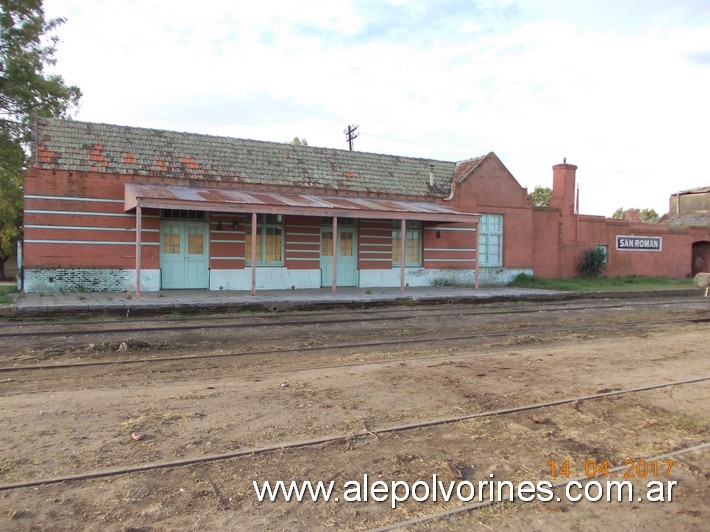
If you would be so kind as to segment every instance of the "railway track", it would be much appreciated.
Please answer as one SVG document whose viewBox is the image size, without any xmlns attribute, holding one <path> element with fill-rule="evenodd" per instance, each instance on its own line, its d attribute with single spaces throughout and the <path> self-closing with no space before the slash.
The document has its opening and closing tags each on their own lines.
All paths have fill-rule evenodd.
<svg viewBox="0 0 710 532">
<path fill-rule="evenodd" d="M 527 308 L 516 306 L 489 308 L 485 306 L 461 306 L 447 307 L 441 310 L 429 307 L 419 307 L 339 312 L 336 317 L 328 317 L 323 311 L 280 315 L 265 314 L 258 317 L 215 316 L 208 319 L 201 317 L 162 319 L 82 321 L 54 323 L 28 323 L 6 322 L 0 323 L 0 338 L 36 338 L 58 336 L 84 336 L 135 333 L 206 330 L 311 326 L 316 318 L 319 325 L 408 321 L 423 317 L 446 317 L 450 316 L 465 317 L 530 314 L 613 310 L 633 307 L 635 309 L 658 307 L 683 307 L 698 304 L 700 311 L 708 306 L 693 300 L 683 299 L 642 302 L 624 300 L 620 302 L 601 303 L 581 305 L 574 303 L 566 305 L 537 305 Z M 157 324 L 146 326 L 147 322 Z M 81 329 L 80 325 L 88 326 Z"/>
<path fill-rule="evenodd" d="M 400 337 L 392 339 L 312 346 L 287 347 L 282 349 L 253 350 L 241 352 L 219 353 L 205 353 L 190 355 L 137 358 L 115 358 L 108 360 L 90 360 L 79 362 L 58 362 L 50 364 L 43 364 L 0 366 L 0 372 L 5 374 L 26 371 L 40 371 L 95 367 L 122 366 L 142 364 L 154 364 L 215 359 L 226 359 L 261 356 L 283 356 L 296 353 L 349 350 L 430 343 L 443 344 L 450 342 L 491 338 L 509 338 L 525 335 L 540 335 L 574 333 L 608 330 L 609 325 L 593 325 L 589 326 L 559 327 L 536 329 L 517 329 L 513 331 L 482 331 L 475 334 L 453 335 L 440 335 L 433 337 L 424 337 L 418 336 L 407 338 Z M 649 322 L 622 324 L 623 328 L 627 330 L 646 329 L 650 326 L 669 325 L 689 323 L 710 323 L 710 318 L 687 318 Z M 326 369 L 371 364 L 380 362 L 364 362 L 342 365 L 330 365 L 312 369 Z M 417 359 L 425 359 L 429 357 L 417 357 Z M 287 369 L 280 372 L 288 372 Z"/>
<path fill-rule="evenodd" d="M 142 473 L 162 469 L 173 469 L 181 467 L 253 456 L 287 450 L 306 448 L 391 433 L 396 433 L 447 425 L 481 418 L 503 416 L 583 402 L 668 388 L 702 383 L 710 380 L 709 376 L 678 381 L 652 384 L 643 386 L 587 395 L 569 397 L 546 402 L 521 405 L 514 407 L 443 418 L 432 419 L 349 433 L 344 433 L 297 441 L 281 442 L 235 451 L 177 460 L 136 465 L 125 467 L 38 479 L 34 479 L 0 485 L 0 491 L 10 491 L 54 484 L 75 482 L 112 477 L 134 473 Z M 701 446 L 709 446 L 710 442 L 702 442 Z"/>
<path fill-rule="evenodd" d="M 400 521 L 376 528 L 372 532 L 386 532 L 407 529 L 413 526 L 447 519 L 507 501 L 505 500 L 492 499 L 456 507 L 416 518 Z M 647 463 L 660 462 L 666 460 L 673 459 L 686 454 L 710 451 L 710 442 L 704 442 L 699 444 L 667 452 L 663 454 L 642 459 Z M 586 475 L 562 481 L 551 483 L 550 488 L 557 489 L 575 483 L 583 485 L 599 477 Z M 621 465 L 607 469 L 606 475 L 614 475 L 628 470 L 628 465 Z M 519 500 L 518 494 L 512 494 L 510 503 Z"/>
<path fill-rule="evenodd" d="M 53 340 L 45 354 L 53 357 L 55 345 L 70 347 L 59 359 L 0 367 L 0 386 L 6 407 L 2 421 L 15 429 L 1 443 L 15 459 L 0 463 L 0 516 L 7 515 L 9 529 L 25 529 L 55 522 L 66 526 L 89 521 L 98 526 L 216 528 L 233 525 L 236 514 L 244 528 L 258 528 L 265 518 L 282 528 L 301 528 L 324 519 L 333 526 L 393 529 L 433 525 L 477 509 L 473 506 L 412 506 L 404 513 L 390 514 L 372 506 L 257 504 L 250 479 L 349 479 L 366 472 L 373 477 L 423 479 L 428 474 L 447 475 L 444 457 L 459 460 L 472 480 L 490 472 L 512 481 L 538 478 L 550 457 L 609 459 L 610 468 L 628 458 L 683 455 L 710 449 L 698 399 L 708 393 L 709 368 L 702 355 L 709 317 L 703 307 L 665 301 L 642 306 L 613 301 L 599 305 L 555 305 L 547 314 L 541 307 L 488 308 L 497 314 L 477 308 L 416 309 L 417 322 L 403 322 L 403 312 L 337 314 L 333 325 L 316 323 L 323 315 L 238 317 L 245 321 L 291 318 L 308 324 L 281 327 L 273 344 L 268 329 L 223 334 L 224 344 L 201 341 L 216 333 L 188 334 L 154 342 L 155 334 L 137 331 L 136 341 L 145 340 L 143 352 L 115 353 L 115 338 L 91 360 L 71 360 L 71 352 L 84 356 L 83 338 Z M 342 327 L 356 318 L 382 318 L 380 326 Z M 198 351 L 162 355 L 158 349 L 182 344 Z M 679 470 L 700 465 L 694 457 L 678 462 Z M 130 440 L 134 429 L 147 435 L 141 444 Z M 174 326 L 200 323 L 189 319 L 169 324 Z M 234 318 L 221 316 L 220 325 L 232 324 Z M 490 514 L 473 514 L 490 525 Z M 687 501 L 687 508 L 697 507 L 697 497 Z M 206 350 L 232 345 L 222 353 Z M 441 319 L 466 312 L 460 319 Z"/>
</svg>

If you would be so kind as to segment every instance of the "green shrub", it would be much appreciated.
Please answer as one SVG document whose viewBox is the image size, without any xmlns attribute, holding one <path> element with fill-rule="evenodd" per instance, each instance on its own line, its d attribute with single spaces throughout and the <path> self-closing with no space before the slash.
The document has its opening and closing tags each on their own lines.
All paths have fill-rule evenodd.
<svg viewBox="0 0 710 532">
<path fill-rule="evenodd" d="M 0 304 L 11 304 L 13 300 L 12 296 L 16 291 L 16 287 L 13 285 L 8 285 L 6 286 L 0 286 Z"/>
<path fill-rule="evenodd" d="M 509 285 L 516 286 L 528 286 L 533 284 L 537 284 L 541 281 L 537 276 L 525 273 L 519 273 L 516 277 Z"/>
<path fill-rule="evenodd" d="M 599 279 L 603 276 L 606 266 L 606 254 L 602 248 L 591 248 L 584 251 L 583 259 L 578 268 L 586 279 Z"/>
</svg>

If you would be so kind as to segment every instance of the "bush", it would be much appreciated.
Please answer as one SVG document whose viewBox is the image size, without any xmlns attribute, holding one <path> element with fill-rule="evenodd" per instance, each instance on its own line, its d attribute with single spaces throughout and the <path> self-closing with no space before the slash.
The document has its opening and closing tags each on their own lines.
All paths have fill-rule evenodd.
<svg viewBox="0 0 710 532">
<path fill-rule="evenodd" d="M 514 286 L 519 285 L 527 286 L 533 284 L 539 283 L 540 279 L 534 275 L 529 274 L 525 273 L 519 273 L 516 277 L 510 284 Z"/>
<path fill-rule="evenodd" d="M 584 252 L 584 255 L 582 261 L 579 266 L 579 269 L 585 278 L 590 279 L 600 279 L 604 273 L 606 265 L 606 254 L 602 248 L 590 248 Z"/>
</svg>

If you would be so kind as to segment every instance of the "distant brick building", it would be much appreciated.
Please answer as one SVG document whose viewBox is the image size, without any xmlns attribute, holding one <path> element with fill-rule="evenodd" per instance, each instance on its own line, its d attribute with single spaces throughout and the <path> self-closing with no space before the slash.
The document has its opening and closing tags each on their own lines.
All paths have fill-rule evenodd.
<svg viewBox="0 0 710 532">
<path fill-rule="evenodd" d="M 710 230 L 710 187 L 701 187 L 678 192 L 670 197 L 669 212 L 660 220 L 676 230 L 683 230 L 690 228 Z M 703 241 L 693 242 L 693 262 L 692 275 L 702 272 L 710 272 L 710 237 Z"/>
<path fill-rule="evenodd" d="M 576 214 L 576 166 L 564 163 L 553 167 L 554 186 L 550 208 L 532 208 L 528 195 L 494 153 L 459 163 L 54 119 L 38 119 L 33 126 L 32 163 L 26 172 L 22 274 L 24 291 L 94 290 L 154 290 L 180 288 L 244 290 L 349 286 L 370 287 L 509 282 L 521 272 L 547 277 L 574 276 L 584 249 L 602 245 L 608 250 L 608 275 L 644 274 L 683 277 L 691 274 L 691 252 L 695 243 L 710 240 L 707 230 L 693 228 L 674 230 L 668 225 L 651 225 Z"/>
<path fill-rule="evenodd" d="M 695 214 L 710 216 L 710 186 L 706 186 L 678 192 L 670 197 L 669 214 L 670 217 Z M 706 225 L 704 222 L 702 225 Z"/>
</svg>

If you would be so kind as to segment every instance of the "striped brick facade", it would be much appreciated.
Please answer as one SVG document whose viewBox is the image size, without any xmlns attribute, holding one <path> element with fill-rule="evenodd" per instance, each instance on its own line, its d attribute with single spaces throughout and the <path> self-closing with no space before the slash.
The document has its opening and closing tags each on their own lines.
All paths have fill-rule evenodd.
<svg viewBox="0 0 710 532">
<path fill-rule="evenodd" d="M 25 217 L 23 249 L 24 290 L 28 292 L 83 291 L 133 291 L 135 282 L 136 213 L 124 211 L 123 185 L 133 180 L 124 176 L 87 172 L 51 171 L 30 167 L 25 176 Z M 474 258 L 475 229 L 471 226 L 425 222 L 421 227 L 422 267 L 406 267 L 406 285 L 417 286 L 433 284 L 473 284 L 472 265 Z M 248 218 L 241 214 L 210 212 L 204 215 L 208 231 L 210 289 L 248 289 L 248 270 L 246 252 L 246 233 Z M 267 282 L 259 288 L 316 288 L 321 286 L 320 270 L 321 266 L 320 245 L 322 227 L 328 227 L 320 217 L 286 216 L 284 220 L 284 265 L 279 268 L 258 267 L 259 277 L 269 279 L 269 272 L 278 269 L 292 271 L 311 271 L 298 284 L 291 275 L 280 275 L 280 280 Z M 393 264 L 393 220 L 356 219 L 358 279 L 363 278 L 362 286 L 398 286 L 400 269 Z M 149 291 L 161 290 L 160 238 L 161 212 L 157 209 L 145 209 L 142 214 L 141 239 L 143 276 L 141 289 Z M 457 249 L 457 242 L 467 241 L 469 247 Z M 469 274 L 452 273 L 448 270 L 467 270 Z"/>
<path fill-rule="evenodd" d="M 555 165 L 553 201 L 549 208 L 532 208 L 526 192 L 494 154 L 456 163 L 167 132 L 44 119 L 36 124 L 32 166 L 26 170 L 21 274 L 26 292 L 158 290 L 166 288 L 166 224 L 191 226 L 198 238 L 189 244 L 205 256 L 203 289 L 220 290 L 315 288 L 329 285 L 325 281 L 330 259 L 322 247 L 322 235 L 332 233 L 332 216 L 339 218 L 352 247 L 352 276 L 344 275 L 346 285 L 365 287 L 446 285 L 508 282 L 521 272 L 548 277 L 573 277 L 584 249 L 602 245 L 608 249 L 607 275 L 662 275 L 678 278 L 690 274 L 693 251 L 710 246 L 708 229 L 681 229 L 577 214 L 574 207 L 576 166 Z M 282 216 L 277 232 L 280 249 L 270 251 L 279 259 L 250 266 L 251 211 Z M 159 206 L 160 198 L 140 209 L 128 201 L 131 184 L 171 187 L 169 207 L 196 213 L 192 220 L 171 220 Z M 614 249 L 614 237 L 619 234 L 662 237 L 663 250 L 653 254 Z M 413 223 L 418 248 L 414 262 L 406 251 L 406 265 L 400 265 L 401 218 Z M 247 190 L 255 197 L 267 193 L 283 206 L 271 208 L 226 200 L 225 192 Z M 492 216 L 500 226 L 498 233 L 481 235 L 479 223 Z M 339 207 L 349 198 L 357 198 L 357 208 L 349 213 Z M 376 215 L 382 205 L 389 205 L 386 215 Z M 301 201 L 323 206 L 300 208 Z M 185 251 L 185 265 L 191 264 L 190 252 Z M 190 201 L 200 189 L 200 202 Z"/>
</svg>

